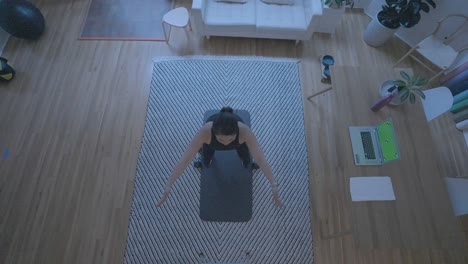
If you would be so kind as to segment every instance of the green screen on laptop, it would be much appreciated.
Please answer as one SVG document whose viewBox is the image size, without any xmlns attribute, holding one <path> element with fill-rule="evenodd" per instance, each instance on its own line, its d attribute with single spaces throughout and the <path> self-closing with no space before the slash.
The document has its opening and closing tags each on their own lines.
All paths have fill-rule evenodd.
<svg viewBox="0 0 468 264">
<path fill-rule="evenodd" d="M 395 160 L 399 158 L 399 154 L 392 123 L 391 120 L 388 120 L 383 123 L 377 126 L 377 128 L 378 136 L 381 147 L 383 157 L 383 161 L 384 163 Z"/>
</svg>

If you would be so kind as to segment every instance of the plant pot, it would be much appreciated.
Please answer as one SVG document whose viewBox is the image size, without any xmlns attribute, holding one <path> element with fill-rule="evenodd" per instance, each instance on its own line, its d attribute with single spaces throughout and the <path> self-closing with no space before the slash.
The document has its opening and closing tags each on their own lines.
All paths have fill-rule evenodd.
<svg viewBox="0 0 468 264">
<path fill-rule="evenodd" d="M 384 26 L 379 22 L 377 18 L 374 18 L 368 25 L 364 33 L 363 38 L 366 44 L 371 45 L 369 46 L 377 47 L 382 45 L 390 39 L 398 29 L 399 28 L 393 29 L 391 29 Z"/>
<path fill-rule="evenodd" d="M 388 80 L 383 82 L 380 88 L 380 95 L 382 98 L 388 96 L 391 92 L 387 91 L 394 86 L 393 84 L 393 80 Z M 397 95 L 391 100 L 389 104 L 392 105 L 396 106 L 397 105 L 401 105 L 402 103 L 399 95 Z"/>
</svg>

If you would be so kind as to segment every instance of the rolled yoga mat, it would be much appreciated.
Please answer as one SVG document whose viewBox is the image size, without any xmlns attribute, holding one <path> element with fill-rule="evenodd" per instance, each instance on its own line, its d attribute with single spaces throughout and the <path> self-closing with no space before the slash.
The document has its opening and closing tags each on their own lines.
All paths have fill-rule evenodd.
<svg viewBox="0 0 468 264">
<path fill-rule="evenodd" d="M 216 151 L 209 169 L 203 166 L 201 174 L 200 205 L 200 218 L 205 221 L 228 222 L 246 222 L 250 220 L 252 216 L 252 179 L 253 175 L 252 170 L 244 168 L 236 150 L 230 150 L 226 151 Z M 248 112 L 244 110 L 239 110 L 234 112 L 240 116 L 244 124 L 250 127 L 250 116 Z M 204 115 L 204 121 L 214 114 L 218 113 L 220 110 L 209 110 Z"/>
<path fill-rule="evenodd" d="M 453 113 L 457 113 L 465 109 L 466 108 L 468 108 L 468 99 L 466 99 L 456 104 L 454 104 L 450 110 Z"/>
<path fill-rule="evenodd" d="M 466 90 L 460 93 L 455 96 L 454 95 L 454 100 L 453 104 L 459 103 L 460 102 L 468 98 L 468 90 Z"/>
<path fill-rule="evenodd" d="M 468 119 L 468 107 L 463 110 L 453 115 L 453 119 L 455 123 L 458 123 L 464 120 Z"/>
<path fill-rule="evenodd" d="M 462 72 L 454 76 L 441 84 L 442 86 L 449 87 L 449 88 L 457 85 L 467 80 L 468 80 L 468 69 L 467 69 Z"/>
<path fill-rule="evenodd" d="M 445 75 L 441 77 L 440 81 L 441 83 L 445 82 L 453 77 L 467 69 L 468 69 L 468 61 L 464 63 L 456 68 Z"/>
<path fill-rule="evenodd" d="M 456 124 L 456 128 L 460 130 L 464 130 L 468 129 L 468 120 L 463 120 L 465 121 L 462 121 Z"/>
<path fill-rule="evenodd" d="M 459 94 L 468 89 L 468 80 L 461 82 L 451 87 L 448 87 L 453 95 L 455 96 Z"/>
</svg>

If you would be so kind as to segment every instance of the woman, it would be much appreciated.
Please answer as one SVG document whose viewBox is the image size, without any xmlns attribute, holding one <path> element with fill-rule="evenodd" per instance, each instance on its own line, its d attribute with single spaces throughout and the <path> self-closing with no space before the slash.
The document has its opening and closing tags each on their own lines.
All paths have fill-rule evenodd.
<svg viewBox="0 0 468 264">
<path fill-rule="evenodd" d="M 229 107 L 223 107 L 219 113 L 211 116 L 196 134 L 184 152 L 182 157 L 173 170 L 166 185 L 163 195 L 157 205 L 159 207 L 165 202 L 170 192 L 171 187 L 176 180 L 195 157 L 198 151 L 201 149 L 202 161 L 206 167 L 210 166 L 213 155 L 216 150 L 229 150 L 236 149 L 243 163 L 244 167 L 248 168 L 250 161 L 249 149 L 253 158 L 256 162 L 267 178 L 272 189 L 273 199 L 276 206 L 281 207 L 282 203 L 279 196 L 278 186 L 272 172 L 256 139 L 250 128 L 244 124 L 239 116 L 233 113 L 233 109 Z"/>
</svg>

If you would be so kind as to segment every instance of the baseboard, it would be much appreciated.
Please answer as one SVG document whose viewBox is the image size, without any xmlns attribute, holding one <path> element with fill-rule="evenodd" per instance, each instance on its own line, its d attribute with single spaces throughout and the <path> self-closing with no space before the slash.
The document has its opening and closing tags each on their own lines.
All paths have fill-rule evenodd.
<svg viewBox="0 0 468 264">
<path fill-rule="evenodd" d="M 10 36 L 10 34 L 5 31 L 1 28 L 0 29 L 0 55 L 4 54 L 3 53 L 3 51 Z"/>
</svg>

